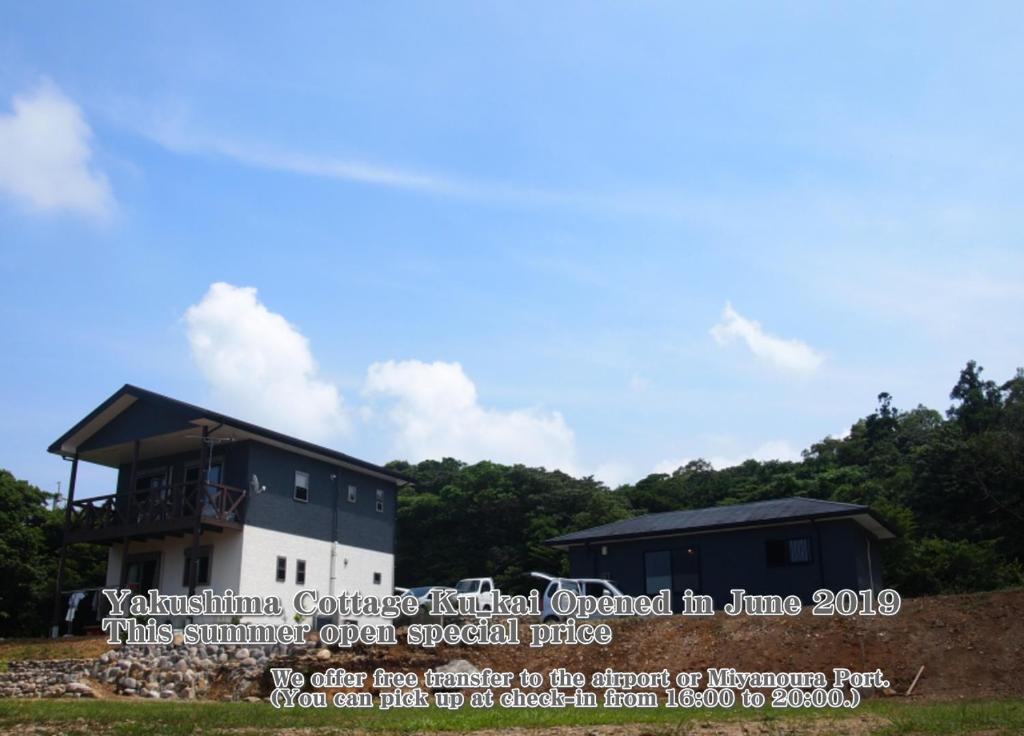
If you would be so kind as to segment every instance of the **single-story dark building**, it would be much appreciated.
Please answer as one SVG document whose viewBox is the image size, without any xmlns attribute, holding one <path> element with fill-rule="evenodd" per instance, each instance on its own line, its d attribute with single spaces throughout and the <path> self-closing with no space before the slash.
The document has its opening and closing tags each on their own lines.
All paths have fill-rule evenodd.
<svg viewBox="0 0 1024 736">
<path fill-rule="evenodd" d="M 895 537 L 892 531 L 867 506 L 806 498 L 788 498 L 743 504 L 651 514 L 578 531 L 551 539 L 547 543 L 568 552 L 571 578 L 608 578 L 628 595 L 653 594 L 668 587 L 677 605 L 684 589 L 711 596 L 719 608 L 731 599 L 731 588 L 744 588 L 748 594 L 797 595 L 807 604 L 816 589 L 880 589 L 883 585 L 878 541 Z"/>
</svg>

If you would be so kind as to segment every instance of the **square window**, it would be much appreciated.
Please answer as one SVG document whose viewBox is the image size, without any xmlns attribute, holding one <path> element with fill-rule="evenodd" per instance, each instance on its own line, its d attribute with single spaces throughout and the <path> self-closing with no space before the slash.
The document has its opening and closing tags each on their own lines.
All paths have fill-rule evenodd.
<svg viewBox="0 0 1024 736">
<path fill-rule="evenodd" d="M 768 567 L 780 567 L 786 564 L 787 549 L 785 541 L 779 540 L 771 540 L 766 542 L 766 558 Z"/>
<path fill-rule="evenodd" d="M 798 538 L 788 540 L 788 561 L 792 564 L 810 563 L 811 559 L 811 546 L 809 538 Z"/>
<path fill-rule="evenodd" d="M 304 585 L 306 578 L 306 561 L 299 559 L 301 560 L 296 560 L 296 577 L 295 582 L 299 585 Z"/>
<path fill-rule="evenodd" d="M 357 487 L 353 485 L 349 485 L 347 498 L 350 503 L 355 503 L 357 498 Z"/>
<path fill-rule="evenodd" d="M 809 564 L 812 560 L 811 538 L 803 537 L 783 540 L 770 540 L 765 543 L 767 567 L 780 567 L 799 564 Z"/>
<path fill-rule="evenodd" d="M 294 500 L 302 502 L 309 502 L 309 474 L 301 471 L 296 471 L 295 475 Z"/>
<path fill-rule="evenodd" d="M 378 585 L 380 585 L 382 581 L 382 577 L 381 573 L 377 572 L 376 572 L 374 573 L 373 574 L 373 584 Z"/>
<path fill-rule="evenodd" d="M 276 561 L 276 582 L 285 582 L 286 578 L 286 569 L 287 565 L 285 557 L 279 556 Z"/>
</svg>

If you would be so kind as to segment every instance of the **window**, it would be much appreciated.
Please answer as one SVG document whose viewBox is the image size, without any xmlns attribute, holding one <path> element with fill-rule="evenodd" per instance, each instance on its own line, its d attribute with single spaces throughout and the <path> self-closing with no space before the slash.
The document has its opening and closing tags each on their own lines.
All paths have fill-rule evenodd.
<svg viewBox="0 0 1024 736">
<path fill-rule="evenodd" d="M 300 559 L 296 561 L 296 575 L 295 582 L 299 585 L 304 585 L 306 577 L 306 562 Z"/>
<path fill-rule="evenodd" d="M 347 498 L 350 503 L 355 503 L 357 498 L 357 488 L 353 485 L 349 485 Z"/>
<path fill-rule="evenodd" d="M 384 494 L 383 490 L 377 488 L 376 493 L 376 511 L 379 513 L 383 513 L 384 509 Z"/>
<path fill-rule="evenodd" d="M 302 502 L 309 502 L 309 474 L 301 471 L 296 471 L 295 474 L 294 500 Z"/>
<path fill-rule="evenodd" d="M 212 547 L 208 546 L 199 547 L 197 559 L 198 561 L 198 567 L 196 581 L 196 586 L 210 586 L 211 568 Z M 189 587 L 190 583 L 191 555 L 192 551 L 191 547 L 187 547 L 184 551 L 183 580 L 182 583 L 183 587 Z"/>
<path fill-rule="evenodd" d="M 784 540 L 771 540 L 766 542 L 766 559 L 768 567 L 780 567 L 799 564 L 807 564 L 812 561 L 811 540 L 807 537 Z"/>
<path fill-rule="evenodd" d="M 789 562 L 792 564 L 809 563 L 811 560 L 811 547 L 809 538 L 798 538 L 788 540 L 788 552 Z"/>
<path fill-rule="evenodd" d="M 377 572 L 376 572 L 374 573 L 373 574 L 373 584 L 378 585 L 380 585 L 382 581 L 382 577 L 381 573 Z"/>
<path fill-rule="evenodd" d="M 276 582 L 285 582 L 286 578 L 286 567 L 287 565 L 285 557 L 279 556 L 276 561 Z"/>
<path fill-rule="evenodd" d="M 667 551 L 646 552 L 644 557 L 645 565 L 645 576 L 646 580 L 645 591 L 647 595 L 656 595 L 663 589 L 671 589 L 672 576 L 671 571 L 671 552 Z"/>
</svg>

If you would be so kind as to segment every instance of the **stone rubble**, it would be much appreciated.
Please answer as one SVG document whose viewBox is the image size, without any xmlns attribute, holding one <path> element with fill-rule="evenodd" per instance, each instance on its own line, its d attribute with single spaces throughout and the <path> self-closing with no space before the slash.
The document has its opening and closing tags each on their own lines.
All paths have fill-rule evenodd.
<svg viewBox="0 0 1024 736">
<path fill-rule="evenodd" d="M 96 697 L 90 686 L 78 680 L 89 675 L 93 664 L 93 660 L 83 659 L 64 659 L 62 660 L 19 660 L 7 662 L 6 670 L 0 672 L 0 697 L 34 698 L 39 697 Z"/>
<path fill-rule="evenodd" d="M 8 670 L 0 673 L 0 697 L 36 698 L 41 697 L 98 697 L 92 683 L 118 695 L 160 699 L 192 700 L 206 697 L 215 681 L 224 690 L 223 699 L 238 700 L 257 696 L 262 678 L 270 660 L 282 657 L 314 658 L 327 651 L 311 644 L 287 646 L 278 645 L 256 646 L 215 645 L 185 646 L 179 643 L 166 645 L 125 646 L 105 652 L 95 660 L 25 660 L 8 662 Z"/>
</svg>

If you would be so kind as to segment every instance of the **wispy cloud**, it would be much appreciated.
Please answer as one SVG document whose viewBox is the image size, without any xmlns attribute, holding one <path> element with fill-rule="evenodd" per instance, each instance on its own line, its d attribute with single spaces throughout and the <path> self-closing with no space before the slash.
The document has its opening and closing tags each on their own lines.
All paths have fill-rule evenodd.
<svg viewBox="0 0 1024 736">
<path fill-rule="evenodd" d="M 34 211 L 41 212 L 68 211 L 103 219 L 113 211 L 114 199 L 105 175 L 92 164 L 92 132 L 78 106 L 51 82 L 45 81 L 34 89 L 13 97 L 11 114 L 0 114 L 0 191 Z"/>
<path fill-rule="evenodd" d="M 740 339 L 756 357 L 783 370 L 803 374 L 810 374 L 817 370 L 824 361 L 824 356 L 801 340 L 780 338 L 765 331 L 758 322 L 745 318 L 734 309 L 728 302 L 723 311 L 721 321 L 711 328 L 710 333 L 719 345 L 724 346 Z"/>
<path fill-rule="evenodd" d="M 608 191 L 583 191 L 553 187 L 538 187 L 433 170 L 420 169 L 352 156 L 341 156 L 304 149 L 299 145 L 253 141 L 233 134 L 225 135 L 205 132 L 191 121 L 185 108 L 173 108 L 156 117 L 140 112 L 137 106 L 121 101 L 105 107 L 108 115 L 142 136 L 175 153 L 186 155 L 215 157 L 254 169 L 383 188 L 475 203 L 517 207 L 559 207 L 573 210 L 639 216 L 703 218 L 713 203 L 706 195 L 680 190 L 623 189 Z"/>
<path fill-rule="evenodd" d="M 447 198 L 509 202 L 551 202 L 568 199 L 557 192 L 508 187 L 500 184 L 360 159 L 299 150 L 295 148 L 242 140 L 238 138 L 196 133 L 187 121 L 187 116 L 180 112 L 163 117 L 160 121 L 139 130 L 145 137 L 176 153 L 224 158 L 244 166 L 269 171 L 393 189 Z"/>
</svg>

